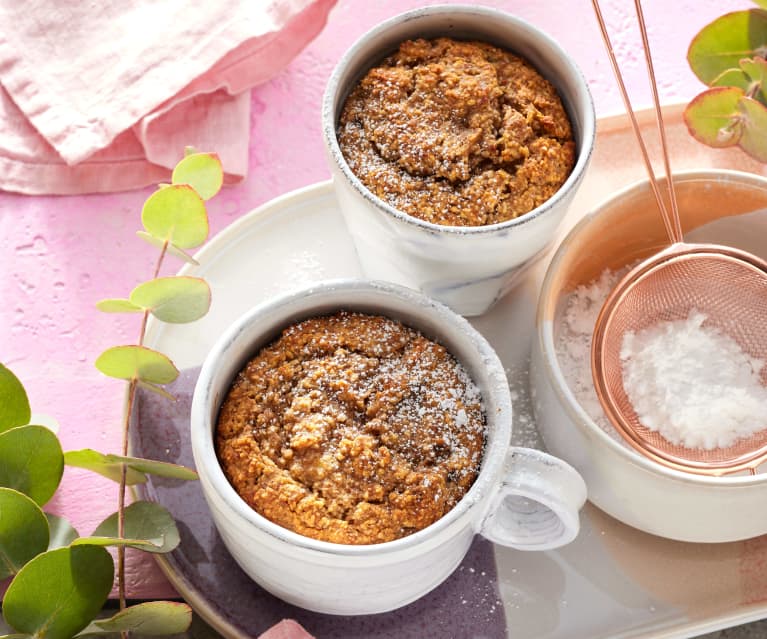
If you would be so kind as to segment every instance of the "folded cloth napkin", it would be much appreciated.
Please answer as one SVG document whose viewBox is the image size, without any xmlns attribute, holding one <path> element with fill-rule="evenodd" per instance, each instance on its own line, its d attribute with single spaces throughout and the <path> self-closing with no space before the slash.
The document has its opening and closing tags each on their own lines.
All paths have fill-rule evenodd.
<svg viewBox="0 0 767 639">
<path fill-rule="evenodd" d="M 247 89 L 270 78 L 281 69 L 322 29 L 335 0 L 217 0 L 211 3 L 204 0 L 102 0 L 98 2 L 62 2 L 58 0 L 0 0 L 0 189 L 34 194 L 100 192 L 135 188 L 165 179 L 187 145 L 218 151 L 229 182 L 243 178 L 247 170 L 250 105 Z"/>
<path fill-rule="evenodd" d="M 314 639 L 313 635 L 310 634 L 299 624 L 295 620 L 286 619 L 279 622 L 268 630 L 260 635 L 257 639 Z"/>
</svg>

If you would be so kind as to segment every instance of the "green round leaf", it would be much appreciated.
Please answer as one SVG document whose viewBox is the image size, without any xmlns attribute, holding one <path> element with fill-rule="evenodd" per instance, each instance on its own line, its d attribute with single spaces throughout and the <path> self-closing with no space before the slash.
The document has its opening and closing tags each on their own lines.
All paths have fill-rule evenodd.
<svg viewBox="0 0 767 639">
<path fill-rule="evenodd" d="M 170 393 L 160 386 L 143 381 L 139 380 L 138 385 L 139 387 L 160 395 L 170 401 L 176 401 L 176 398 Z"/>
<path fill-rule="evenodd" d="M 740 89 L 745 93 L 751 85 L 751 80 L 747 74 L 741 69 L 728 69 L 717 77 L 711 84 L 712 87 L 736 87 Z"/>
<path fill-rule="evenodd" d="M 123 462 L 128 466 L 127 481 L 128 485 L 146 482 L 145 473 L 163 477 L 184 480 L 194 480 L 198 479 L 196 472 L 183 466 L 164 462 L 133 457 L 110 454 L 103 454 L 91 449 L 84 449 L 76 451 L 68 451 L 64 456 L 67 465 L 85 468 L 89 469 L 117 482 L 120 482 L 121 466 Z"/>
<path fill-rule="evenodd" d="M 93 535 L 94 536 L 81 537 L 74 540 L 71 544 L 73 546 L 83 545 L 102 546 L 127 546 L 149 552 L 159 552 L 158 548 L 160 547 L 156 540 L 153 541 L 126 537 L 99 536 Z"/>
<path fill-rule="evenodd" d="M 203 279 L 185 276 L 157 278 L 139 285 L 131 292 L 130 303 L 149 311 L 160 320 L 171 323 L 185 323 L 194 321 L 204 316 L 210 307 L 211 297 L 209 286 Z"/>
<path fill-rule="evenodd" d="M 193 248 L 203 243 L 207 237 L 209 229 L 206 207 L 203 200 L 192 187 L 186 184 L 174 184 L 174 185 L 158 190 L 147 199 L 142 210 L 142 222 L 146 231 L 155 237 L 173 244 L 183 249 Z"/>
<path fill-rule="evenodd" d="M 175 380 L 178 375 L 178 370 L 167 356 L 159 352 L 143 346 L 132 345 L 114 347 L 106 350 L 98 357 L 95 363 L 97 369 L 107 376 L 128 380 L 136 379 L 158 384 L 166 384 Z"/>
<path fill-rule="evenodd" d="M 741 59 L 755 56 L 761 51 L 767 42 L 767 12 L 757 9 L 729 13 L 720 17 L 703 28 L 692 41 L 688 50 L 688 61 L 692 70 L 701 81 L 708 85 L 729 68 L 737 68 Z"/>
<path fill-rule="evenodd" d="M 198 476 L 196 472 L 190 469 L 180 465 L 145 459 L 129 457 L 123 457 L 122 459 L 126 461 L 131 468 L 138 470 L 144 473 L 162 477 L 183 480 L 197 480 Z"/>
<path fill-rule="evenodd" d="M 49 527 L 45 515 L 36 503 L 20 492 L 7 488 L 0 488 L 0 580 L 15 574 L 30 560 L 47 549 L 49 541 Z"/>
<path fill-rule="evenodd" d="M 133 631 L 146 636 L 170 635 L 184 632 L 189 628 L 192 618 L 192 610 L 188 605 L 179 602 L 159 601 L 140 603 L 129 607 L 108 619 L 101 619 L 94 621 L 93 625 L 106 632 Z"/>
<path fill-rule="evenodd" d="M 25 565 L 10 584 L 3 602 L 3 613 L 8 624 L 18 631 L 34 635 L 39 639 L 68 639 L 87 626 L 103 606 L 112 588 L 114 568 L 112 558 L 104 548 L 84 545 L 57 549 L 40 554 Z"/>
<path fill-rule="evenodd" d="M 63 455 L 59 441 L 55 434 L 43 426 L 30 425 L 18 427 L 0 434 L 0 486 L 12 488 L 27 495 L 39 505 L 45 504 L 54 494 L 60 482 L 63 471 Z"/>
<path fill-rule="evenodd" d="M 96 307 L 100 311 L 108 313 L 134 313 L 141 312 L 142 308 L 133 304 L 130 300 L 124 299 L 117 298 L 113 299 L 105 299 L 97 302 Z"/>
<path fill-rule="evenodd" d="M 711 89 L 695 97 L 687 107 L 684 113 L 684 120 L 691 134 L 698 140 L 712 147 L 725 147 L 737 144 L 742 133 L 742 127 L 740 123 L 741 115 L 738 104 L 743 96 L 743 90 L 736 88 L 722 88 Z"/>
<path fill-rule="evenodd" d="M 0 432 L 19 426 L 28 424 L 31 416 L 30 407 L 25 389 L 16 376 L 6 367 L 0 364 Z"/>
<path fill-rule="evenodd" d="M 761 58 L 755 58 L 753 59 L 745 59 L 740 62 L 741 69 L 753 84 L 748 86 L 743 90 L 746 92 L 750 91 L 752 86 L 757 86 L 760 88 L 752 94 L 752 97 L 759 99 L 763 104 L 767 99 L 767 61 Z"/>
<path fill-rule="evenodd" d="M 67 546 L 80 536 L 77 531 L 66 518 L 49 513 L 44 513 L 47 519 L 50 532 L 50 537 L 47 550 L 52 550 L 58 548 Z"/>
<path fill-rule="evenodd" d="M 106 455 L 92 449 L 82 449 L 73 451 L 67 451 L 64 455 L 65 465 L 86 469 L 99 474 L 111 480 L 120 483 L 122 471 L 122 457 L 115 455 Z M 126 485 L 134 485 L 147 482 L 147 477 L 141 472 L 133 469 L 129 466 L 126 473 Z"/>
<path fill-rule="evenodd" d="M 135 546 L 154 553 L 165 553 L 174 549 L 179 544 L 179 534 L 174 519 L 166 509 L 155 502 L 137 501 L 125 508 L 124 537 L 133 540 L 139 540 L 144 543 Z M 100 524 L 93 533 L 93 537 L 118 538 L 118 515 L 114 513 Z M 151 544 L 147 548 L 146 543 Z"/>
<path fill-rule="evenodd" d="M 745 97 L 740 100 L 740 106 L 743 117 L 742 121 L 743 131 L 739 144 L 742 149 L 760 162 L 767 163 L 767 107 L 756 100 Z"/>
<path fill-rule="evenodd" d="M 190 184 L 204 200 L 208 200 L 217 194 L 223 183 L 223 168 L 218 155 L 210 153 L 195 153 L 188 155 L 177 164 L 172 173 L 172 184 Z"/>
</svg>

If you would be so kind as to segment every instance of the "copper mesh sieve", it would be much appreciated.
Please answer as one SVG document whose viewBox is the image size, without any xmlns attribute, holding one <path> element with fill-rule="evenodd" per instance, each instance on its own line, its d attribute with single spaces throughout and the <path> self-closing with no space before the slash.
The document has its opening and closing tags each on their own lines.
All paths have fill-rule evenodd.
<svg viewBox="0 0 767 639">
<path fill-rule="evenodd" d="M 623 365 L 620 354 L 626 332 L 636 332 L 664 321 L 683 320 L 694 310 L 706 315 L 705 326 L 717 329 L 734 339 L 746 354 L 767 361 L 767 262 L 748 253 L 730 247 L 684 243 L 671 174 L 662 116 L 640 0 L 635 2 L 655 104 L 671 207 L 671 216 L 657 188 L 655 176 L 616 61 L 597 0 L 592 1 L 608 53 L 648 171 L 651 186 L 672 245 L 644 261 L 625 275 L 608 297 L 596 323 L 592 345 L 592 373 L 598 398 L 608 418 L 624 438 L 639 452 L 664 466 L 698 474 L 721 475 L 746 470 L 755 473 L 757 466 L 767 459 L 767 427 L 751 436 L 736 440 L 732 446 L 710 450 L 676 445 L 641 423 L 623 386 Z M 761 383 L 767 386 L 767 365 L 761 372 Z"/>
<path fill-rule="evenodd" d="M 597 394 L 608 417 L 625 439 L 640 452 L 663 464 L 680 470 L 715 475 L 755 468 L 767 457 L 767 428 L 749 437 L 739 439 L 731 447 L 708 450 L 688 448 L 674 444 L 641 423 L 623 387 L 623 373 L 620 352 L 624 335 L 629 331 L 636 332 L 661 322 L 686 319 L 692 310 L 698 310 L 708 316 L 704 326 L 716 327 L 734 339 L 744 352 L 755 358 L 767 360 L 767 263 L 735 249 L 705 245 L 676 244 L 665 251 L 642 263 L 625 277 L 608 298 L 596 324 L 592 354 L 593 375 Z M 762 382 L 767 384 L 767 366 L 762 373 Z"/>
</svg>

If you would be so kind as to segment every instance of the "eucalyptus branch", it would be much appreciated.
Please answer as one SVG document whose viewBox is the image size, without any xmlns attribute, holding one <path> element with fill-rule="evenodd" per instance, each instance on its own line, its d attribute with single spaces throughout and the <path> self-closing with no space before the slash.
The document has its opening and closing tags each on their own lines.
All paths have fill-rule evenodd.
<svg viewBox="0 0 767 639">
<path fill-rule="evenodd" d="M 709 88 L 694 98 L 684 112 L 685 123 L 693 137 L 707 145 L 719 148 L 737 146 L 759 161 L 767 163 L 767 93 L 763 90 L 767 83 L 767 10 L 767 0 L 753 0 L 761 8 L 729 13 L 706 25 L 694 38 L 688 50 L 688 61 L 693 72 Z"/>
<path fill-rule="evenodd" d="M 129 381 L 127 404 L 123 424 L 122 435 L 122 456 L 127 457 L 128 453 L 130 421 L 134 406 L 138 385 L 136 380 Z M 127 483 L 126 483 L 128 467 L 126 463 L 122 463 L 118 496 L 118 538 L 125 539 L 125 518 L 124 514 Z M 120 610 L 124 610 L 126 606 L 125 567 L 125 548 L 122 544 L 117 549 L 118 571 L 118 593 Z M 168 244 L 167 239 L 163 244 L 154 270 L 153 279 L 157 279 L 167 252 Z M 149 310 L 144 310 L 139 334 L 138 345 L 143 346 L 145 338 L 148 319 L 150 314 Z M 127 638 L 127 632 L 121 632 L 123 639 Z"/>
<path fill-rule="evenodd" d="M 125 552 L 126 546 L 153 553 L 171 552 L 181 540 L 171 513 L 157 503 L 139 500 L 125 506 L 127 486 L 146 481 L 148 474 L 187 481 L 197 479 L 196 472 L 175 464 L 128 456 L 130 422 L 140 388 L 173 398 L 162 386 L 175 380 L 179 371 L 166 355 L 145 346 L 149 315 L 162 322 L 179 323 L 196 321 L 209 311 L 211 296 L 205 280 L 190 276 L 159 277 L 164 259 L 170 254 L 194 264 L 194 259 L 185 252 L 205 242 L 209 228 L 205 201 L 217 193 L 223 182 L 222 166 L 216 155 L 189 152 L 173 171 L 172 184 L 162 186 L 146 200 L 142 212 L 143 230 L 137 234 L 160 250 L 152 279 L 135 287 L 128 298 L 103 300 L 96 305 L 101 311 L 142 314 L 138 343 L 107 348 L 96 360 L 96 367 L 106 375 L 128 382 L 126 408 L 123 418 L 121 455 L 105 454 L 91 449 L 63 452 L 57 436 L 48 428 L 29 424 L 31 413 L 25 389 L 12 372 L 0 364 L 0 506 L 5 522 L 0 529 L 0 580 L 12 577 L 2 605 L 5 621 L 21 635 L 44 639 L 70 639 L 77 635 L 105 635 L 119 632 L 125 639 L 131 630 L 152 628 L 151 634 L 174 634 L 186 631 L 191 621 L 191 609 L 184 603 L 157 601 L 126 607 Z M 119 484 L 117 511 L 102 522 L 90 536 L 82 537 L 65 519 L 43 512 L 42 507 L 58 489 L 65 464 L 99 473 Z M 96 619 L 114 584 L 115 562 L 104 547 L 117 547 L 117 577 L 120 611 L 109 619 Z"/>
</svg>

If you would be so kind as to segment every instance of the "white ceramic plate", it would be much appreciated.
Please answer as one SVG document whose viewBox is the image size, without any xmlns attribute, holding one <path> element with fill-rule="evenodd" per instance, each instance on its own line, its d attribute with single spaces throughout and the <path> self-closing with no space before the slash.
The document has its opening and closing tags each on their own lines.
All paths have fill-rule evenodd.
<svg viewBox="0 0 767 639">
<path fill-rule="evenodd" d="M 568 639 L 689 637 L 767 616 L 767 536 L 730 544 L 708 545 L 674 542 L 647 535 L 615 521 L 590 505 L 582 513 L 582 533 L 574 543 L 558 552 L 526 553 L 497 547 L 488 551 L 493 570 L 488 570 L 489 591 L 500 595 L 480 598 L 459 591 L 477 585 L 460 575 L 431 601 L 459 615 L 462 600 L 470 623 L 460 637 L 496 637 L 499 630 L 515 639 Z M 146 344 L 166 352 L 182 370 L 196 368 L 222 329 L 256 303 L 276 293 L 327 278 L 359 276 L 358 264 L 329 183 L 323 183 L 280 197 L 237 221 L 210 241 L 198 256 L 201 266 L 195 270 L 209 281 L 214 295 L 211 311 L 203 320 L 189 325 L 150 324 Z M 264 620 L 255 627 L 245 627 L 238 601 L 225 591 L 244 582 L 211 564 L 216 542 L 197 486 L 179 488 L 150 483 L 141 494 L 182 509 L 182 546 L 160 563 L 170 580 L 208 622 L 225 635 L 235 637 L 254 636 L 283 615 L 296 616 L 313 635 L 333 637 L 362 636 L 379 637 L 448 636 L 413 627 L 413 615 L 423 615 L 429 600 L 392 618 L 382 614 L 350 625 L 342 620 L 301 614 L 255 592 L 251 613 Z M 541 446 L 531 415 L 527 389 L 527 367 L 538 289 L 548 258 L 529 269 L 523 282 L 487 314 L 472 321 L 497 350 L 508 371 L 514 404 L 514 444 Z M 579 217 L 614 190 L 643 177 L 639 156 L 624 116 L 601 120 L 594 160 L 562 230 L 562 235 Z M 762 172 L 764 168 L 736 152 L 713 151 L 690 140 L 681 121 L 679 107 L 666 109 L 677 170 L 715 166 Z M 137 452 L 165 452 L 170 460 L 186 462 L 182 406 L 176 426 L 159 426 L 151 417 L 134 431 L 132 445 Z M 652 125 L 649 114 L 642 115 L 643 128 Z M 463 569 L 474 571 L 471 557 Z M 482 613 L 491 621 L 483 628 Z"/>
</svg>

